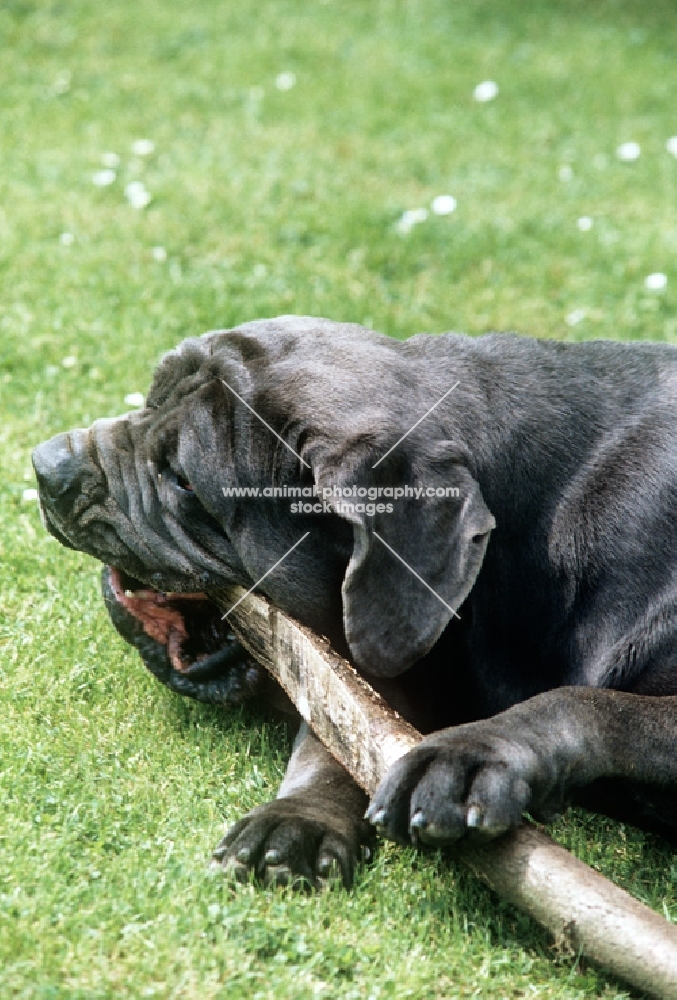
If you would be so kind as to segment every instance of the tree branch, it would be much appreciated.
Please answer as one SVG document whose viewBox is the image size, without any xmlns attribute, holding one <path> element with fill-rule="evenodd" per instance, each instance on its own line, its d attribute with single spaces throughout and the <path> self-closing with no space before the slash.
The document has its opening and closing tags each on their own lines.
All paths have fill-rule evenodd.
<svg viewBox="0 0 677 1000">
<path fill-rule="evenodd" d="M 535 826 L 525 825 L 483 846 L 460 844 L 452 851 L 493 889 L 553 932 L 557 940 L 586 955 L 629 983 L 662 1000 L 677 1000 L 677 927 L 586 866 Z M 370 795 L 393 762 L 418 743 L 421 736 L 386 703 L 328 643 L 282 613 L 259 594 L 249 594 L 229 617 L 239 640 L 279 682 L 321 741 Z M 237 588 L 217 598 L 225 611 L 245 592 Z"/>
</svg>

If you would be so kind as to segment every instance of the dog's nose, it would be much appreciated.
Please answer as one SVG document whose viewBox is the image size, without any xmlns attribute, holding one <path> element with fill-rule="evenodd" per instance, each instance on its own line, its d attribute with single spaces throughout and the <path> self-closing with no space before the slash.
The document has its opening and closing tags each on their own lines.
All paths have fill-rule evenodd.
<svg viewBox="0 0 677 1000">
<path fill-rule="evenodd" d="M 80 452 L 81 448 L 77 435 L 71 432 L 59 434 L 35 447 L 32 454 L 32 460 L 41 495 L 54 503 L 78 483 L 82 465 Z"/>
</svg>

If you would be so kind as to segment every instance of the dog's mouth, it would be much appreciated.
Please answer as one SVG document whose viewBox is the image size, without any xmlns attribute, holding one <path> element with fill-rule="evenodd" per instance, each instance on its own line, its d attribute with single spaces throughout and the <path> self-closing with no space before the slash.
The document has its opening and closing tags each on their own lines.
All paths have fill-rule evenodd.
<svg viewBox="0 0 677 1000">
<path fill-rule="evenodd" d="M 211 675 L 230 663 L 234 654 L 232 633 L 222 618 L 221 610 L 203 593 L 166 593 L 150 588 L 119 569 L 108 566 L 103 571 L 103 591 L 105 600 L 114 623 L 127 641 L 134 641 L 129 632 L 141 630 L 152 640 L 164 648 L 172 666 L 176 671 L 195 679 Z"/>
</svg>

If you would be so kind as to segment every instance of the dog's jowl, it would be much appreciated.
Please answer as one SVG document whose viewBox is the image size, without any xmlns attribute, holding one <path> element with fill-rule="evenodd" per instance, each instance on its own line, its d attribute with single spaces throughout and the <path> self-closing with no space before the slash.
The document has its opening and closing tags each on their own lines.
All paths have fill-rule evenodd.
<svg viewBox="0 0 677 1000">
<path fill-rule="evenodd" d="M 263 670 L 241 650 L 209 597 L 228 585 L 257 586 L 286 612 L 331 640 L 405 717 L 429 735 L 387 774 L 366 815 L 387 837 L 438 845 L 466 836 L 491 837 L 518 823 L 524 811 L 547 818 L 574 800 L 672 837 L 677 833 L 677 348 L 662 344 L 600 342 L 564 344 L 505 335 L 420 335 L 402 343 L 354 325 L 285 316 L 187 340 L 161 360 L 143 410 L 59 435 L 34 449 L 44 521 L 56 539 L 103 562 L 103 593 L 113 622 L 160 680 L 179 693 L 229 705 L 257 695 L 284 700 Z M 349 884 L 367 832 L 364 795 L 306 728 L 302 726 L 279 796 L 236 823 L 216 850 L 216 858 L 238 876 L 319 884 L 335 870 Z"/>
</svg>

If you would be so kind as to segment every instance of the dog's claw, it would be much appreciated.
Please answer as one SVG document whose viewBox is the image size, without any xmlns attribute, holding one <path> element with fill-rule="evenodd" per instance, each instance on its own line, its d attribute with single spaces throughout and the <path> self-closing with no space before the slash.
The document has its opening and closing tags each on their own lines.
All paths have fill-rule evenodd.
<svg viewBox="0 0 677 1000">
<path fill-rule="evenodd" d="M 270 887 L 278 886 L 277 887 L 289 885 L 293 881 L 294 881 L 291 870 L 287 864 L 271 865 L 266 866 L 264 878 L 264 884 Z"/>
<path fill-rule="evenodd" d="M 371 824 L 378 828 L 385 827 L 388 817 L 385 809 L 380 809 L 372 814 L 370 809 L 367 812 L 366 817 Z"/>
<path fill-rule="evenodd" d="M 410 820 L 410 828 L 416 830 L 425 829 L 428 825 L 426 817 L 422 810 L 418 810 Z"/>
<path fill-rule="evenodd" d="M 235 859 L 229 859 L 225 864 L 221 864 L 221 869 L 228 880 L 240 884 L 246 884 L 249 880 L 249 870 L 246 864 L 241 864 Z"/>
<path fill-rule="evenodd" d="M 476 828 L 482 825 L 483 818 L 481 809 L 476 805 L 471 805 L 468 809 L 466 815 L 466 826 L 470 828 Z"/>
<path fill-rule="evenodd" d="M 329 854 L 319 859 L 317 867 L 318 874 L 323 880 L 340 879 L 340 866 L 337 860 Z"/>
</svg>

